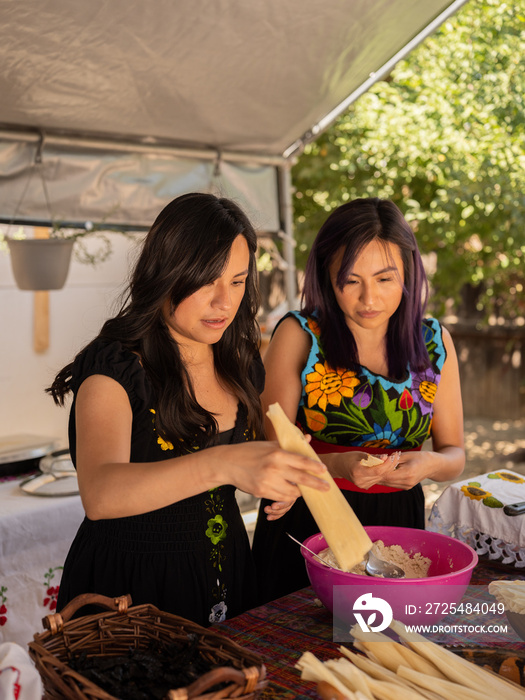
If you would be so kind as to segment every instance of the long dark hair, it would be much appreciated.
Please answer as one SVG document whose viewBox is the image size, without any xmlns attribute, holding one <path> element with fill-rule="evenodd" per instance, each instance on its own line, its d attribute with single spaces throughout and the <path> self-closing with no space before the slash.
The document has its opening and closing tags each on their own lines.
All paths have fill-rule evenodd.
<svg viewBox="0 0 525 700">
<path fill-rule="evenodd" d="M 100 338 L 121 342 L 123 346 L 139 355 L 143 367 L 153 387 L 156 404 L 155 428 L 180 453 L 196 442 L 203 447 L 215 441 L 219 429 L 215 417 L 198 404 L 177 344 L 169 332 L 162 314 L 163 304 L 169 299 L 173 308 L 196 291 L 219 277 L 227 264 L 233 242 L 239 234 L 245 237 L 248 245 L 250 257 L 245 293 L 236 316 L 219 341 L 213 347 L 216 371 L 246 409 L 249 426 L 255 436 L 263 436 L 263 423 L 259 395 L 252 376 L 253 364 L 259 353 L 260 331 L 255 318 L 259 307 L 256 261 L 257 234 L 244 212 L 231 200 L 204 193 L 189 193 L 176 198 L 161 211 L 148 233 L 137 261 L 121 309 L 115 317 L 106 321 L 94 342 Z M 58 405 L 63 405 L 66 394 L 71 390 L 73 362 L 60 371 L 48 391 Z"/>
<path fill-rule="evenodd" d="M 387 335 L 387 352 L 389 375 L 393 378 L 401 379 L 405 376 L 408 363 L 415 370 L 421 370 L 429 366 L 429 359 L 422 332 L 422 320 L 428 296 L 428 283 L 414 233 L 398 207 L 392 201 L 376 198 L 355 199 L 339 207 L 332 213 L 321 227 L 310 252 L 305 271 L 305 280 L 302 299 L 304 314 L 317 313 L 323 347 L 328 363 L 333 367 L 356 367 L 359 361 L 356 344 L 353 335 L 347 325 L 332 288 L 329 269 L 337 253 L 343 248 L 343 256 L 336 282 L 341 289 L 362 249 L 372 241 L 376 240 L 397 245 L 400 251 L 404 269 L 404 283 L 402 299 L 398 308 L 389 321 Z"/>
</svg>

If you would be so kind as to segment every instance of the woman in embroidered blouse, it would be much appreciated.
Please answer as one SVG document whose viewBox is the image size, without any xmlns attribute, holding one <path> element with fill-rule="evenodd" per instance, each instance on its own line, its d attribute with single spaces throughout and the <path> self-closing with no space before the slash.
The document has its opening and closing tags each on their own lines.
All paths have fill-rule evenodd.
<svg viewBox="0 0 525 700">
<path fill-rule="evenodd" d="M 57 610 L 80 593 L 92 592 L 112 596 L 130 593 L 134 604 L 149 603 L 205 625 L 237 614 L 254 605 L 256 589 L 254 567 L 247 536 L 235 497 L 235 488 L 273 500 L 275 515 L 282 513 L 280 504 L 299 496 L 298 483 L 327 489 L 315 462 L 280 450 L 275 443 L 264 442 L 260 394 L 265 378 L 258 350 L 256 263 L 257 235 L 244 213 L 232 201 L 205 194 L 186 194 L 172 201 L 158 216 L 146 238 L 131 279 L 127 297 L 119 313 L 105 323 L 99 335 L 59 373 L 49 391 L 59 405 L 71 390 L 73 394 L 69 428 L 70 451 L 77 469 L 80 492 L 86 514 L 65 562 Z"/>
<path fill-rule="evenodd" d="M 427 477 L 439 482 L 454 479 L 463 471 L 464 461 L 462 406 L 457 358 L 449 333 L 435 319 L 423 318 L 428 286 L 414 234 L 397 206 L 386 199 L 357 199 L 338 208 L 328 218 L 317 235 L 306 265 L 302 312 L 289 312 L 276 328 L 265 357 L 266 385 L 263 395 L 263 408 L 278 400 L 288 417 L 312 438 L 312 444 L 364 525 L 391 525 L 424 528 L 424 498 L 420 482 Z M 308 585 L 303 556 L 286 532 L 302 541 L 319 530 L 301 497 L 282 518 L 273 523 L 269 502 L 262 500 L 253 547 L 264 602 Z M 381 456 L 384 464 L 371 468 L 359 464 L 368 452 Z M 425 439 L 432 438 L 432 450 L 420 451 Z M 270 437 L 274 436 L 269 423 L 266 430 Z"/>
</svg>

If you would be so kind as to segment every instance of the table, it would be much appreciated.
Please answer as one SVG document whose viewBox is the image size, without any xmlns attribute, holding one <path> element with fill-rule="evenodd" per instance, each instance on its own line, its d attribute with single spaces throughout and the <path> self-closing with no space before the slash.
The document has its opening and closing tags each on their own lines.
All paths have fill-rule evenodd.
<svg viewBox="0 0 525 700">
<path fill-rule="evenodd" d="M 283 700 L 319 698 L 315 683 L 301 680 L 299 671 L 293 667 L 304 651 L 311 651 L 322 661 L 342 655 L 338 652 L 339 644 L 332 641 L 333 628 L 332 616 L 327 609 L 317 604 L 315 594 L 311 587 L 299 591 L 215 625 L 214 629 L 228 636 L 243 647 L 260 654 L 264 661 L 270 683 L 261 696 L 261 700 L 276 698 Z M 470 588 L 476 595 L 480 587 L 486 587 L 490 581 L 505 578 L 525 578 L 522 573 L 516 573 L 503 565 L 488 561 L 480 561 L 473 574 Z M 525 650 L 525 644 L 512 632 L 497 644 L 515 650 Z"/>
<path fill-rule="evenodd" d="M 41 619 L 54 610 L 64 561 L 72 541 L 83 518 L 84 513 L 79 496 L 55 497 L 43 497 L 26 494 L 19 487 L 21 477 L 0 483 L 0 642 L 16 642 L 25 648 L 35 633 L 43 631 Z"/>
</svg>

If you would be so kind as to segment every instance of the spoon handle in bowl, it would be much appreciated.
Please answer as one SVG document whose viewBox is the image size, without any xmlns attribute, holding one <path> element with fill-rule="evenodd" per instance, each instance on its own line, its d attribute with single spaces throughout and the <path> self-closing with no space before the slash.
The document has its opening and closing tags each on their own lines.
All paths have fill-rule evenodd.
<svg viewBox="0 0 525 700">
<path fill-rule="evenodd" d="M 307 551 L 318 560 L 323 564 L 328 567 L 328 564 L 317 554 L 303 544 L 289 533 L 286 533 L 289 537 L 301 547 Z"/>
</svg>

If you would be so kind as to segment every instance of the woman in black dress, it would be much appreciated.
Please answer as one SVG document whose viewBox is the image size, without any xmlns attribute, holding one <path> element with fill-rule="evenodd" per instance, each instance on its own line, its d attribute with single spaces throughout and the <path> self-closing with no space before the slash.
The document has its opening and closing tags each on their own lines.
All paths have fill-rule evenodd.
<svg viewBox="0 0 525 700">
<path fill-rule="evenodd" d="M 194 192 L 173 200 L 158 216 L 146 238 L 120 312 L 105 323 L 99 335 L 59 372 L 48 391 L 60 406 L 69 392 L 73 393 L 69 427 L 70 453 L 77 469 L 80 492 L 86 514 L 65 562 L 57 609 L 81 593 L 93 592 L 113 597 L 129 593 L 134 604 L 150 603 L 204 625 L 238 614 L 255 604 L 256 584 L 248 539 L 235 497 L 235 488 L 275 501 L 274 515 L 285 511 L 279 505 L 299 496 L 298 484 L 324 489 L 322 465 L 263 441 L 263 423 L 259 396 L 265 380 L 258 349 L 256 266 L 256 234 L 244 213 L 232 201 Z"/>
</svg>

